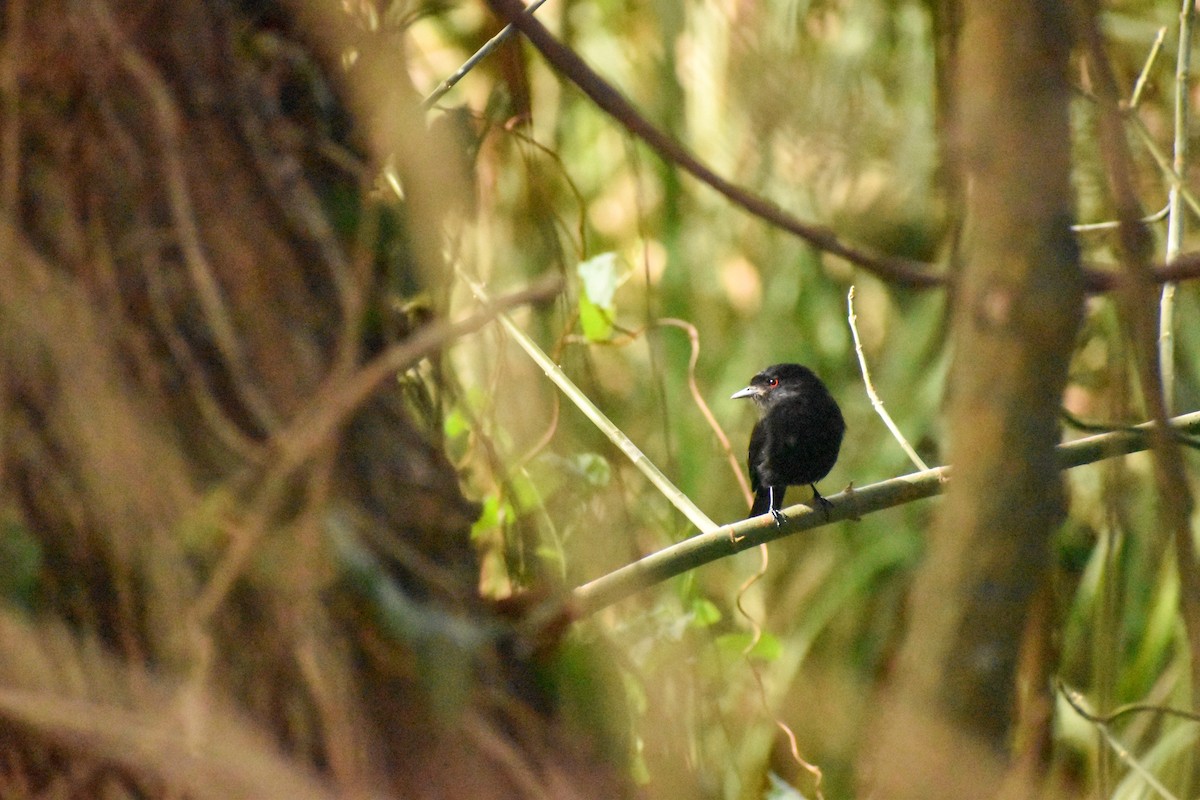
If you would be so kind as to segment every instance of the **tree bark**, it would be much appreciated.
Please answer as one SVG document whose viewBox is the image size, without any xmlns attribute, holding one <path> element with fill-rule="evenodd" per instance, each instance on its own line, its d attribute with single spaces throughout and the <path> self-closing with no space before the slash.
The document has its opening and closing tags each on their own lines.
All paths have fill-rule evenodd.
<svg viewBox="0 0 1200 800">
<path fill-rule="evenodd" d="M 356 23 L 340 3 L 226 2 L 222 0 L 14 0 L 5 4 L 0 127 L 0 536 L 32 552 L 26 612 L 0 602 L 0 783 L 38 795 L 78 785 L 76 796 L 211 797 L 622 797 L 628 789 L 594 742 L 567 727 L 541 683 L 568 615 L 551 603 L 537 625 L 477 597 L 478 565 L 468 533 L 477 509 L 462 496 L 454 469 L 441 451 L 429 379 L 387 380 L 353 408 L 341 408 L 338 390 L 362 378 L 377 355 L 401 346 L 424 321 L 389 313 L 396 293 L 443 293 L 439 235 L 452 155 L 427 134 L 397 38 Z M 406 191 L 403 203 L 378 202 L 373 179 L 393 153 Z M 332 421 L 314 441 L 309 419 Z M 346 72 L 341 58 L 353 47 L 359 60 Z"/>
<path fill-rule="evenodd" d="M 1049 562 L 1049 538 L 1066 513 L 1063 486 L 1053 458 L 1059 405 L 1082 308 L 1082 285 L 1078 252 L 1069 227 L 1072 217 L 1067 71 L 1072 29 L 1065 6 L 1028 0 L 964 0 L 958 53 L 956 153 L 967 190 L 966 229 L 959 277 L 952 299 L 954 358 L 949 377 L 948 420 L 953 478 L 930 539 L 927 558 L 912 591 L 909 627 L 887 686 L 870 746 L 870 778 L 878 797 L 915 799 L 994 797 L 1005 779 L 1017 705 L 1018 666 L 1024 630 Z"/>
</svg>

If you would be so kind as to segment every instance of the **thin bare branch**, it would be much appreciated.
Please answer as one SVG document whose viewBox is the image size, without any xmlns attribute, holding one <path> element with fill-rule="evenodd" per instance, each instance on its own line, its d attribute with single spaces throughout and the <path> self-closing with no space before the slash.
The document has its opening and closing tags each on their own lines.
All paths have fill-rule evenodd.
<svg viewBox="0 0 1200 800">
<path fill-rule="evenodd" d="M 1186 174 L 1188 155 L 1189 81 L 1193 20 L 1195 15 L 1195 0 L 1183 0 L 1180 16 L 1179 41 L 1175 77 L 1175 91 L 1173 107 L 1174 136 L 1172 169 L 1177 176 Z M 1175 295 L 1175 282 L 1168 282 L 1163 285 L 1160 300 L 1159 351 L 1165 408 L 1168 414 L 1172 412 L 1175 404 L 1175 341 L 1174 337 Z M 1176 257 L 1181 249 L 1186 229 L 1186 213 L 1183 207 L 1184 191 L 1179 182 L 1175 181 L 1171 184 L 1168 202 L 1168 225 L 1165 252 L 1167 262 Z"/>
<path fill-rule="evenodd" d="M 494 36 L 480 48 L 452 74 L 440 83 L 422 102 L 422 108 L 429 109 L 435 104 L 458 83 L 461 79 L 481 61 L 512 36 L 518 29 L 511 23 L 506 25 Z M 527 13 L 533 15 L 547 0 L 536 0 L 527 8 Z"/>
<path fill-rule="evenodd" d="M 265 531 L 265 524 L 270 511 L 290 477 L 301 467 L 328 448 L 337 431 L 385 382 L 458 338 L 481 328 L 495 320 L 504 310 L 557 295 L 562 286 L 555 275 L 552 279 L 498 298 L 479 311 L 457 322 L 445 321 L 429 325 L 388 349 L 346 379 L 324 387 L 306 410 L 295 417 L 270 443 L 270 469 L 257 488 L 255 501 L 235 532 L 233 543 L 196 602 L 191 617 L 199 627 L 212 615 L 228 595 Z"/>
<path fill-rule="evenodd" d="M 872 382 L 856 323 L 857 318 L 853 303 L 855 287 L 851 286 L 847 294 L 848 319 L 866 391 L 873 407 L 900 446 L 909 457 L 918 470 L 923 471 L 930 469 L 920 457 L 905 437 L 887 411 Z"/>
</svg>

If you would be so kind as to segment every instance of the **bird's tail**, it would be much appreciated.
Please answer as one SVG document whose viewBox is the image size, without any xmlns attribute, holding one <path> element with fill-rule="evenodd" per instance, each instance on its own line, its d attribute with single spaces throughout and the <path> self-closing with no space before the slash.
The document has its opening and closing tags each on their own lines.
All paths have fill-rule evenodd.
<svg viewBox="0 0 1200 800">
<path fill-rule="evenodd" d="M 766 486 L 760 486 L 755 495 L 754 501 L 751 507 L 749 515 L 751 517 L 757 516 L 766 513 L 770 510 L 770 503 L 771 495 L 770 488 Z M 777 507 L 782 508 L 786 486 L 775 487 L 775 496 Z"/>
</svg>

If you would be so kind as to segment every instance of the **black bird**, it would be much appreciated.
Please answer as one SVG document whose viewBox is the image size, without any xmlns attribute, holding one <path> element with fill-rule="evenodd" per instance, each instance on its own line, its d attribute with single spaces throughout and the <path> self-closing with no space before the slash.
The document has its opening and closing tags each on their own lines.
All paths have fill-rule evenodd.
<svg viewBox="0 0 1200 800">
<path fill-rule="evenodd" d="M 818 492 L 815 483 L 829 473 L 837 459 L 846 426 L 839 407 L 823 382 L 810 370 L 802 365 L 785 363 L 771 366 L 754 376 L 747 387 L 733 394 L 731 399 L 752 397 L 759 409 L 760 417 L 751 434 L 748 457 L 748 469 L 755 498 L 749 516 L 770 512 L 779 526 L 787 519 L 781 510 L 786 489 L 790 485 L 810 485 L 816 501 L 825 506 L 828 502 Z"/>
</svg>

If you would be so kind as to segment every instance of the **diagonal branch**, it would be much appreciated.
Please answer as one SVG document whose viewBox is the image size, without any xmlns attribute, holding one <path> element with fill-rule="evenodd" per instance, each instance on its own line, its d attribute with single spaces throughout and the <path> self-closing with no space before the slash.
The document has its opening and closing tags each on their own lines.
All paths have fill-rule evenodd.
<svg viewBox="0 0 1200 800">
<path fill-rule="evenodd" d="M 769 200 L 746 189 L 719 175 L 685 147 L 649 122 L 623 95 L 590 67 L 570 48 L 557 40 L 542 24 L 526 11 L 520 0 L 487 0 L 495 13 L 521 31 L 551 65 L 570 80 L 594 102 L 666 161 L 677 166 L 712 188 L 739 207 L 795 235 L 820 250 L 842 258 L 873 273 L 891 284 L 913 288 L 929 288 L 941 285 L 945 277 L 931 269 L 931 265 L 914 260 L 880 254 L 844 240 L 828 227 L 802 221 Z"/>
<path fill-rule="evenodd" d="M 824 510 L 815 510 L 800 504 L 785 510 L 789 521 L 779 528 L 769 514 L 728 524 L 708 533 L 700 534 L 658 551 L 576 588 L 572 594 L 579 616 L 587 616 L 647 588 L 698 567 L 778 539 L 835 522 L 856 519 L 864 514 L 935 496 L 943 492 L 950 474 L 950 466 L 942 466 L 925 471 L 890 479 L 859 489 L 850 489 L 826 498 L 831 504 Z M 1090 436 L 1059 445 L 1056 450 L 1059 468 L 1068 469 L 1148 449 L 1155 434 L 1154 423 L 1144 423 L 1128 429 Z M 1172 432 L 1200 433 L 1200 410 L 1170 420 Z"/>
<path fill-rule="evenodd" d="M 487 0 L 495 13 L 525 35 L 549 63 L 634 136 L 641 140 L 667 162 L 679 167 L 747 212 L 798 237 L 817 249 L 842 258 L 871 272 L 892 285 L 915 289 L 926 289 L 944 286 L 949 282 L 949 276 L 934 270 L 934 265 L 914 260 L 880 254 L 844 240 L 828 227 L 800 220 L 773 202 L 719 175 L 683 145 L 652 124 L 619 91 L 600 76 L 569 47 L 559 41 L 516 0 Z M 1183 254 L 1152 270 L 1155 283 L 1200 278 L 1200 252 Z M 1122 284 L 1121 274 L 1093 267 L 1083 271 L 1086 290 L 1096 294 L 1111 291 Z"/>
</svg>

